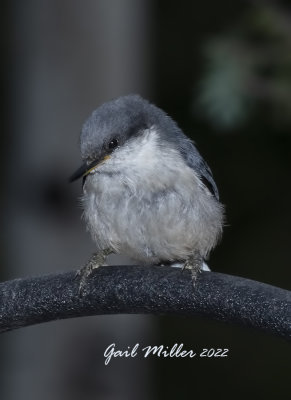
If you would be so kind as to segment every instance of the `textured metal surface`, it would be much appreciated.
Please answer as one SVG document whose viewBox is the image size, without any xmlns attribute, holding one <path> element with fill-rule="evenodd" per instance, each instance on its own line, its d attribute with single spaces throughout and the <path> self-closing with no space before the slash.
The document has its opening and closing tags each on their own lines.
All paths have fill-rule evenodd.
<svg viewBox="0 0 291 400">
<path fill-rule="evenodd" d="M 13 280 L 0 283 L 0 332 L 14 329 L 25 326 L 58 319 L 101 314 L 140 313 L 162 315 L 166 314 L 192 316 L 198 315 L 218 320 L 262 329 L 291 340 L 291 292 L 265 284 L 243 278 L 212 272 L 201 272 L 193 289 L 189 271 L 183 271 L 169 267 L 107 266 L 98 268 L 89 278 L 82 296 L 78 295 L 79 280 L 75 278 L 76 271 L 46 276 Z"/>
</svg>

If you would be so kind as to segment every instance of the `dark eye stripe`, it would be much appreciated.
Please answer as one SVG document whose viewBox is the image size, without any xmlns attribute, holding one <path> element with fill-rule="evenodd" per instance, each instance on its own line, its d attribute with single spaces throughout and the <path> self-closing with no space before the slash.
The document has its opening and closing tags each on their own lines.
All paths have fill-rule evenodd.
<svg viewBox="0 0 291 400">
<path fill-rule="evenodd" d="M 119 142 L 117 138 L 115 138 L 111 140 L 108 144 L 108 149 L 112 150 L 116 148 L 118 146 Z"/>
</svg>

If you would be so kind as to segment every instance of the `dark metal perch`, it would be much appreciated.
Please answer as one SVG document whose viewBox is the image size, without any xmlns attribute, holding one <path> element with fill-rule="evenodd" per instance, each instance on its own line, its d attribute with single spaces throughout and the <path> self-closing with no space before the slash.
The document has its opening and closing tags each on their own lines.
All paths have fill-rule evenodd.
<svg viewBox="0 0 291 400">
<path fill-rule="evenodd" d="M 174 268 L 167 267 L 129 266 L 108 266 L 98 268 L 87 281 L 82 296 L 78 295 L 79 279 L 75 279 L 76 271 L 39 277 L 19 279 L 4 282 L 0 284 L 0 332 L 6 331 L 26 326 L 58 319 L 102 314 L 141 313 L 145 314 L 166 315 L 203 316 L 213 319 L 262 329 L 287 339 L 291 339 L 291 292 L 262 283 L 243 278 L 212 272 L 201 272 L 193 289 L 189 271 L 184 271 Z"/>
</svg>

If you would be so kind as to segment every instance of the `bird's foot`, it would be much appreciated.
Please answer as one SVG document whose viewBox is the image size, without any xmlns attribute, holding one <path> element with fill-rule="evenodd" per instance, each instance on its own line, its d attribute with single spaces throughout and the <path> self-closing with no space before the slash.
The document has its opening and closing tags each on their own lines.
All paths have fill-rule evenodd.
<svg viewBox="0 0 291 400">
<path fill-rule="evenodd" d="M 94 253 L 84 267 L 80 268 L 77 272 L 75 276 L 75 278 L 79 278 L 80 276 L 79 291 L 79 295 L 82 295 L 87 279 L 90 276 L 94 269 L 96 269 L 104 265 L 106 258 L 112 251 L 108 249 L 106 249 L 96 253 Z"/>
<path fill-rule="evenodd" d="M 182 270 L 190 270 L 191 272 L 192 283 L 195 288 L 196 281 L 199 274 L 202 270 L 203 263 L 203 259 L 200 254 L 195 253 L 189 257 L 185 262 Z"/>
</svg>

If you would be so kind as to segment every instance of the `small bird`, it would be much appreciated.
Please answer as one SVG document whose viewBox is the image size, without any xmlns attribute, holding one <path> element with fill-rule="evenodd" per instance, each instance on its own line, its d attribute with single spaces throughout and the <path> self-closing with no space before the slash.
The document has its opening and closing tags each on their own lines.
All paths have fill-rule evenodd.
<svg viewBox="0 0 291 400">
<path fill-rule="evenodd" d="M 84 123 L 80 137 L 81 154 L 84 164 L 71 176 L 70 181 L 83 177 L 83 190 L 82 203 L 84 211 L 83 216 L 98 250 L 79 272 L 81 276 L 80 285 L 81 290 L 92 270 L 104 264 L 107 256 L 111 253 L 123 254 L 142 264 L 163 264 L 178 265 L 191 270 L 194 283 L 199 271 L 203 268 L 204 262 L 222 234 L 224 215 L 223 205 L 219 201 L 219 194 L 210 169 L 198 151 L 195 145 L 165 112 L 138 95 L 126 95 L 105 103 L 98 107 Z"/>
</svg>

